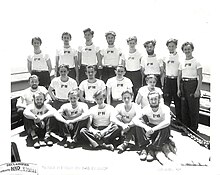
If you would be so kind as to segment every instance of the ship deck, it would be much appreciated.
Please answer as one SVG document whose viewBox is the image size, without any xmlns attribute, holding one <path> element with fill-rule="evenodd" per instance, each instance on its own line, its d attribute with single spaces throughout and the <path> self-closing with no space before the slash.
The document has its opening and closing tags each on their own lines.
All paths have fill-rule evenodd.
<svg viewBox="0 0 220 175">
<path fill-rule="evenodd" d="M 22 126 L 11 131 L 11 142 L 13 142 L 17 145 L 21 161 L 27 163 L 33 163 L 38 165 L 40 171 L 48 174 L 56 172 L 58 174 L 71 174 L 75 174 L 79 173 L 86 174 L 99 174 L 103 174 L 125 172 L 129 173 L 134 172 L 154 172 L 163 172 L 172 171 L 176 172 L 188 170 L 192 168 L 197 168 L 203 172 L 208 172 L 210 161 L 210 150 L 206 148 L 201 146 L 197 143 L 188 137 L 181 135 L 181 133 L 173 129 L 171 130 L 171 134 L 175 143 L 177 148 L 177 152 L 174 157 L 174 161 L 169 161 L 166 157 L 162 157 L 160 161 L 164 163 L 162 166 L 157 159 L 151 162 L 144 161 L 140 161 L 137 150 L 132 150 L 126 151 L 122 154 L 118 154 L 116 149 L 114 152 L 107 150 L 90 150 L 80 146 L 73 149 L 65 148 L 56 143 L 51 147 L 44 146 L 39 149 L 27 146 L 26 136 L 23 133 L 23 126 Z M 207 126 L 199 124 L 199 135 L 206 139 L 206 140 L 210 140 L 210 128 Z"/>
</svg>

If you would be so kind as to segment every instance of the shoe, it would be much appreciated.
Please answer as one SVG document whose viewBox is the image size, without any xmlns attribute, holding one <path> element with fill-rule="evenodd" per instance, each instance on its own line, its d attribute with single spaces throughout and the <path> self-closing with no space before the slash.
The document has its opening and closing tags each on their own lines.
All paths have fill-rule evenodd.
<svg viewBox="0 0 220 175">
<path fill-rule="evenodd" d="M 144 149 L 143 148 L 140 154 L 140 159 L 141 161 L 145 161 L 147 157 L 147 151 Z"/>
<path fill-rule="evenodd" d="M 69 143 L 69 147 L 72 149 L 76 147 L 76 143 L 77 142 L 73 141 Z"/>
<path fill-rule="evenodd" d="M 50 133 L 46 132 L 48 133 L 45 134 L 44 141 L 45 142 L 47 146 L 53 146 L 53 142 L 50 140 L 51 135 L 50 137 Z"/>
<path fill-rule="evenodd" d="M 155 157 L 154 153 L 151 151 L 150 150 L 146 157 L 146 160 L 149 162 L 153 161 Z"/>
<path fill-rule="evenodd" d="M 53 146 L 53 142 L 48 138 L 45 138 L 44 140 L 47 146 L 51 146 L 49 147 Z"/>
<path fill-rule="evenodd" d="M 70 144 L 70 142 L 66 141 L 64 144 L 64 148 L 68 148 Z"/>
<path fill-rule="evenodd" d="M 33 143 L 34 148 L 39 149 L 40 147 L 39 139 L 36 135 L 34 138 L 33 136 L 33 140 L 34 144 Z"/>
<path fill-rule="evenodd" d="M 123 153 L 126 149 L 128 147 L 128 143 L 125 142 L 121 144 L 117 147 L 117 150 L 119 150 L 118 153 L 119 154 Z"/>
<path fill-rule="evenodd" d="M 103 143 L 102 146 L 104 148 L 108 150 L 114 151 L 114 146 L 111 144 L 107 144 Z"/>
</svg>

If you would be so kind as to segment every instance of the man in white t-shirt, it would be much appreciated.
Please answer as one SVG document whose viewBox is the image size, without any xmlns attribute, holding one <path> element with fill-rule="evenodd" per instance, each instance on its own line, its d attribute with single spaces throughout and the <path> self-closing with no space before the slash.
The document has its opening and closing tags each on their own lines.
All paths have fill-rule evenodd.
<svg viewBox="0 0 220 175">
<path fill-rule="evenodd" d="M 115 107 L 117 104 L 122 103 L 122 98 L 121 96 L 122 92 L 128 89 L 128 90 L 132 91 L 133 84 L 132 84 L 131 80 L 124 76 L 126 72 L 126 70 L 124 66 L 120 65 L 119 64 L 116 68 L 115 72 L 116 76 L 109 79 L 108 79 L 106 84 L 107 88 L 107 103 L 113 105 Z"/>
<path fill-rule="evenodd" d="M 136 127 L 134 124 L 133 119 L 136 117 L 140 118 L 141 116 L 142 115 L 140 106 L 133 102 L 132 102 L 134 94 L 128 90 L 127 90 L 123 92 L 122 93 L 122 97 L 123 103 L 119 104 L 115 107 L 116 111 L 116 115 L 117 114 L 113 121 L 118 125 L 120 126 L 121 130 L 121 134 L 123 137 L 122 143 L 121 144 L 117 146 L 118 152 L 119 154 L 123 152 L 129 147 L 129 143 L 133 138 L 133 136 L 135 140 L 133 141 L 137 142 L 136 133 Z"/>
<path fill-rule="evenodd" d="M 52 80 L 50 85 L 48 91 L 53 101 L 53 107 L 58 110 L 62 104 L 69 102 L 68 101 L 68 95 L 69 91 L 73 90 L 78 88 L 77 82 L 73 79 L 68 76 L 69 70 L 69 66 L 67 65 L 60 65 L 59 68 L 60 77 L 56 77 Z"/>
<path fill-rule="evenodd" d="M 156 43 L 156 41 L 154 40 L 149 40 L 151 41 L 146 41 L 144 44 L 144 46 L 147 52 L 148 56 L 145 58 L 144 56 L 142 60 L 141 59 L 142 74 L 144 75 L 143 78 L 148 75 L 150 74 L 154 74 L 157 78 L 158 80 L 156 86 L 157 87 L 162 88 L 163 84 L 163 79 L 161 78 L 164 72 L 163 62 L 162 59 L 159 59 L 154 52 L 155 47 Z M 143 79 L 143 85 L 145 85 L 145 81 Z"/>
<path fill-rule="evenodd" d="M 177 83 L 178 71 L 180 63 L 179 56 L 176 50 L 177 46 L 178 40 L 170 38 L 166 43 L 166 45 L 169 51 L 169 56 L 164 59 L 165 67 L 165 78 L 163 91 L 164 95 L 163 94 L 164 99 L 164 103 L 168 106 L 170 106 L 172 100 L 174 101 L 175 107 L 175 113 L 178 120 L 182 121 L 181 112 L 181 101 L 180 97 L 177 96 Z"/>
<path fill-rule="evenodd" d="M 48 146 L 52 146 L 54 144 L 53 143 L 50 139 L 50 130 L 49 126 L 50 122 L 49 118 L 53 118 L 54 117 L 58 120 L 64 123 L 69 124 L 66 120 L 65 121 L 61 115 L 60 115 L 56 109 L 55 109 L 50 105 L 45 103 L 45 94 L 41 92 L 40 92 L 33 94 L 34 101 L 32 104 L 28 105 L 24 111 L 24 115 L 27 119 L 29 121 L 28 124 L 27 129 L 28 135 L 30 135 L 33 140 L 33 146 L 36 148 L 40 148 L 40 142 L 39 142 L 41 138 L 40 139 L 41 135 L 43 139 Z"/>
<path fill-rule="evenodd" d="M 55 70 L 57 78 L 59 76 L 59 72 L 58 67 L 63 64 L 69 66 L 69 72 L 68 76 L 74 79 L 78 82 L 78 72 L 77 55 L 77 51 L 71 47 L 69 42 L 71 41 L 71 34 L 67 32 L 64 32 L 61 38 L 64 44 L 64 47 L 61 49 L 56 51 L 56 59 Z"/>
<path fill-rule="evenodd" d="M 34 48 L 34 53 L 33 55 L 29 55 L 27 59 L 27 64 L 28 72 L 32 75 L 37 75 L 39 78 L 39 85 L 42 86 L 46 87 L 48 89 L 49 86 L 51 81 L 50 74 L 52 70 L 52 66 L 51 61 L 48 54 L 43 54 L 40 48 L 42 42 L 41 38 L 37 37 L 33 37 L 31 42 Z"/>
<path fill-rule="evenodd" d="M 22 118 L 24 122 L 24 126 L 26 133 L 27 131 L 27 122 L 28 122 L 25 117 L 24 119 L 23 112 L 28 105 L 32 104 L 34 100 L 33 95 L 39 92 L 40 92 L 44 93 L 46 98 L 45 103 L 51 103 L 51 99 L 49 94 L 48 93 L 47 89 L 43 86 L 39 86 L 39 79 L 37 75 L 32 75 L 29 77 L 29 81 L 30 87 L 24 90 L 23 90 L 21 95 L 18 99 L 16 104 L 17 110 L 17 112 L 20 118 Z"/>
<path fill-rule="evenodd" d="M 123 58 L 123 55 L 120 48 L 116 48 L 114 44 L 115 42 L 116 33 L 114 31 L 110 31 L 106 33 L 105 34 L 106 40 L 108 44 L 108 48 L 106 49 L 101 50 L 102 62 L 102 66 L 103 66 L 101 79 L 106 83 L 107 80 L 112 77 L 115 76 L 115 69 L 120 63 L 121 58 Z"/>
<path fill-rule="evenodd" d="M 85 127 L 87 126 L 89 114 L 88 116 L 88 105 L 85 103 L 77 101 L 79 100 L 79 91 L 77 90 L 73 90 L 68 93 L 68 95 L 69 103 L 63 104 L 59 110 L 58 109 L 59 112 L 63 117 L 66 120 L 71 124 L 67 125 L 60 122 L 61 131 L 64 133 L 60 135 L 64 135 L 65 139 L 64 147 L 68 147 L 72 148 L 76 147 L 80 140 L 82 140 L 80 136 L 80 130 Z"/>
<path fill-rule="evenodd" d="M 88 127 L 86 128 L 81 129 L 80 133 L 81 133 L 85 140 L 89 141 L 90 145 L 93 149 L 103 148 L 108 149 L 112 151 L 114 150 L 114 146 L 113 144 L 115 139 L 120 136 L 120 131 L 117 125 L 112 122 L 112 118 L 115 117 L 116 113 L 114 107 L 108 104 L 104 103 L 105 98 L 105 94 L 101 91 L 97 91 L 94 95 L 94 99 L 96 100 L 97 105 L 90 108 L 89 113 L 90 117 L 88 125 Z"/>
<path fill-rule="evenodd" d="M 122 58 L 122 64 L 125 66 L 126 70 L 126 74 L 125 76 L 131 80 L 134 86 L 133 85 L 134 98 L 136 98 L 137 93 L 139 89 L 142 85 L 142 79 L 141 66 L 142 54 L 136 49 L 137 41 L 137 37 L 135 36 L 131 37 L 130 36 L 127 40 L 127 43 L 129 47 L 129 52 L 125 54 L 124 58 Z"/>
<path fill-rule="evenodd" d="M 96 67 L 91 65 L 92 66 L 87 66 L 86 70 L 86 74 L 88 78 L 88 79 L 82 81 L 79 86 L 80 94 L 80 99 L 81 101 L 86 103 L 89 107 L 89 108 L 95 105 L 96 104 L 94 99 L 93 96 L 96 91 L 101 90 L 105 93 L 106 92 L 106 88 L 105 84 L 102 80 L 95 78 L 96 72 L 97 74 Z"/>
<path fill-rule="evenodd" d="M 86 28 L 88 29 L 83 30 L 85 41 L 86 39 L 85 46 L 79 46 L 78 49 L 78 55 L 79 73 L 79 83 L 80 83 L 87 78 L 85 73 L 86 71 L 86 67 L 89 65 L 91 65 L 99 67 L 101 66 L 101 60 L 100 49 L 94 45 L 92 40 L 94 35 L 94 30 L 93 32 L 90 28 Z M 96 77 L 96 78 L 100 78 L 99 72 L 97 72 Z"/>
<path fill-rule="evenodd" d="M 170 137 L 170 121 L 171 123 L 170 109 L 169 107 L 165 105 L 160 103 L 160 94 L 157 92 L 153 91 L 148 94 L 149 101 L 150 105 L 143 108 L 142 112 L 142 116 L 138 119 L 135 118 L 133 121 L 135 125 L 139 126 L 136 131 L 137 132 L 137 136 L 140 147 L 142 150 L 140 155 L 140 159 L 143 160 L 152 161 L 155 157 L 160 160 L 159 158 L 164 157 L 164 154 L 162 154 L 165 145 L 170 143 L 171 141 L 169 137 Z M 169 155 L 166 151 L 166 156 L 170 156 Z"/>
<path fill-rule="evenodd" d="M 199 117 L 200 99 L 200 93 L 202 82 L 202 67 L 199 61 L 193 57 L 192 53 L 194 49 L 194 45 L 190 42 L 185 42 L 182 46 L 181 48 L 184 53 L 186 57 L 186 58 L 183 63 L 180 63 L 177 83 L 178 81 L 178 91 L 177 93 L 180 98 L 181 96 L 182 110 L 182 122 L 188 127 L 195 132 L 197 132 L 198 126 Z"/>
</svg>

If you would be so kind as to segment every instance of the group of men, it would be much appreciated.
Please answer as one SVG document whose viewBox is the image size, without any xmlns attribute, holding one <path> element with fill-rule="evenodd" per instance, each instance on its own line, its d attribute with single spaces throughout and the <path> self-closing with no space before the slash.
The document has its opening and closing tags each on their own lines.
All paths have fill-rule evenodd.
<svg viewBox="0 0 220 175">
<path fill-rule="evenodd" d="M 170 111 L 169 107 L 173 99 L 174 101 L 177 118 L 189 127 L 196 132 L 198 128 L 199 102 L 200 91 L 202 79 L 202 68 L 200 64 L 192 55 L 194 48 L 193 44 L 189 42 L 184 43 L 181 48 L 186 56 L 184 63 L 181 63 L 178 55 L 176 51 L 177 45 L 177 39 L 169 39 L 166 44 L 168 48 L 170 55 L 163 60 L 158 58 L 154 52 L 156 41 L 152 40 L 144 43 L 147 53 L 147 57 L 142 57 L 135 47 L 137 40 L 136 36 L 127 38 L 127 43 L 129 47 L 129 53 L 125 54 L 114 45 L 116 34 L 112 31 L 106 33 L 105 35 L 109 48 L 101 50 L 93 44 L 92 40 L 94 33 L 90 28 L 83 31 L 86 42 L 85 46 L 79 47 L 78 51 L 72 49 L 68 42 L 71 40 L 71 35 L 66 32 L 62 34 L 62 39 L 64 43 L 64 48 L 57 51 L 55 71 L 57 76 L 51 80 L 46 78 L 51 70 L 51 64 L 47 55 L 43 55 L 40 48 L 42 42 L 40 38 L 32 38 L 32 44 L 34 47 L 34 55 L 28 57 L 28 70 L 32 74 L 29 80 L 31 87 L 25 90 L 17 104 L 18 111 L 24 114 L 24 123 L 25 129 L 29 136 L 33 139 L 35 148 L 40 148 L 39 137 L 39 132 L 44 132 L 44 141 L 49 146 L 54 145 L 49 136 L 51 132 L 57 132 L 64 140 L 64 147 L 75 148 L 79 141 L 86 141 L 93 149 L 104 148 L 111 150 L 118 149 L 120 154 L 127 149 L 131 140 L 141 149 L 140 156 L 141 160 L 152 160 L 162 151 L 167 157 L 174 149 L 174 145 L 170 138 Z M 44 61 L 43 66 L 39 65 Z"/>
</svg>

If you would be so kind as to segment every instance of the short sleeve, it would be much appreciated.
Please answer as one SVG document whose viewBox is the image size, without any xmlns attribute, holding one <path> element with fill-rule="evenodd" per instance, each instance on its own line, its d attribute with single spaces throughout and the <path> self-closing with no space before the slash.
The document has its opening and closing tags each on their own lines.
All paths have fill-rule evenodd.
<svg viewBox="0 0 220 175">
<path fill-rule="evenodd" d="M 202 66 L 200 62 L 196 61 L 196 63 L 197 69 L 198 69 L 202 68 Z"/>
<path fill-rule="evenodd" d="M 96 53 L 97 53 L 101 50 L 100 49 L 97 45 L 95 48 Z"/>
<path fill-rule="evenodd" d="M 105 50 L 103 48 L 101 51 L 100 49 L 100 53 L 103 57 L 104 56 Z"/>
<path fill-rule="evenodd" d="M 82 81 L 79 86 L 79 90 L 84 91 L 85 91 L 84 83 L 85 85 L 84 81 Z"/>
<path fill-rule="evenodd" d="M 108 79 L 106 83 L 106 86 L 109 88 L 111 88 L 112 84 L 111 86 L 111 79 Z"/>
<path fill-rule="evenodd" d="M 82 52 L 82 46 L 79 46 L 78 48 L 78 52 Z"/>
<path fill-rule="evenodd" d="M 60 56 L 60 50 L 56 49 L 56 56 Z"/>
<path fill-rule="evenodd" d="M 45 57 L 44 57 L 47 62 L 49 59 L 50 59 L 48 54 L 45 54 Z"/>
<path fill-rule="evenodd" d="M 31 55 L 28 55 L 27 59 L 28 61 L 32 61 L 32 59 Z"/>
</svg>

